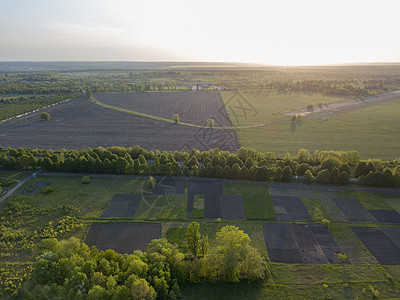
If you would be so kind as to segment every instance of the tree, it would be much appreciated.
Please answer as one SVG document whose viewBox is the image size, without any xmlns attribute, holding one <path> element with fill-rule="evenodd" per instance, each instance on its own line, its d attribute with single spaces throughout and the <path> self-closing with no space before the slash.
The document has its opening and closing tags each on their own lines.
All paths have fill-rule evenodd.
<svg viewBox="0 0 400 300">
<path fill-rule="evenodd" d="M 131 293 L 132 299 L 137 300 L 151 300 L 156 299 L 157 294 L 156 293 L 153 287 L 149 285 L 149 284 L 145 279 L 141 278 L 142 279 L 139 279 L 134 282 L 133 283 L 131 287 Z"/>
<path fill-rule="evenodd" d="M 342 171 L 340 174 L 339 180 L 340 184 L 345 185 L 349 184 L 350 180 L 349 175 L 346 171 Z"/>
<path fill-rule="evenodd" d="M 208 127 L 213 128 L 215 124 L 215 122 L 213 118 L 211 118 L 207 120 L 207 125 Z"/>
<path fill-rule="evenodd" d="M 46 112 L 42 112 L 40 115 L 40 118 L 43 120 L 50 120 L 50 114 Z"/>
<path fill-rule="evenodd" d="M 200 246 L 200 241 L 201 235 L 199 231 L 200 224 L 196 222 L 192 222 L 187 228 L 186 233 L 187 246 L 190 251 L 194 256 L 194 258 L 197 258 Z"/>
<path fill-rule="evenodd" d="M 221 265 L 219 270 L 225 282 L 236 282 L 243 278 L 251 280 L 261 278 L 265 276 L 265 263 L 263 259 L 257 251 L 249 245 L 250 241 L 250 237 L 236 226 L 225 226 L 216 234 L 217 248 L 217 261 L 220 261 Z"/>
<path fill-rule="evenodd" d="M 179 114 L 174 114 L 173 116 L 173 120 L 175 123 L 179 123 Z"/>
<path fill-rule="evenodd" d="M 339 184 L 340 182 L 340 173 L 338 168 L 336 167 L 334 167 L 331 173 L 331 183 L 334 184 Z"/>
<path fill-rule="evenodd" d="M 314 181 L 314 177 L 311 171 L 309 170 L 308 170 L 304 173 L 303 178 L 303 182 L 307 184 L 309 184 L 313 182 Z"/>
<path fill-rule="evenodd" d="M 92 98 L 93 94 L 91 89 L 89 88 L 88 87 L 85 94 L 86 98 L 90 100 Z"/>
<path fill-rule="evenodd" d="M 282 181 L 285 182 L 291 182 L 292 180 L 292 172 L 290 167 L 289 166 L 285 166 L 283 169 L 282 176 Z"/>
<path fill-rule="evenodd" d="M 330 170 L 324 169 L 317 173 L 316 181 L 321 184 L 326 184 L 330 183 L 331 179 L 331 175 L 329 171 Z"/>
</svg>

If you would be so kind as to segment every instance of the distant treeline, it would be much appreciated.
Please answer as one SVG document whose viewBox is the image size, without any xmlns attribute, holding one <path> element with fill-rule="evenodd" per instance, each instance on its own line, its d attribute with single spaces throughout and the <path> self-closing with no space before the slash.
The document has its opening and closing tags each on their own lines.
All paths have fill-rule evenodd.
<svg viewBox="0 0 400 300">
<path fill-rule="evenodd" d="M 353 97 L 359 97 L 359 98 L 376 95 L 400 89 L 400 79 L 386 80 L 364 80 L 364 81 L 352 79 L 347 79 L 343 80 L 307 80 L 295 81 L 291 80 L 279 81 L 273 81 L 271 84 L 272 87 L 277 89 L 278 91 L 290 94 L 293 93 L 316 93 L 328 96 Z"/>
<path fill-rule="evenodd" d="M 128 148 L 113 146 L 115 147 L 77 150 L 62 150 L 58 151 L 20 148 L 16 149 L 0 148 L 0 168 L 11 170 L 20 169 L 27 170 L 33 170 L 40 167 L 43 171 L 56 172 L 103 174 L 140 175 L 193 176 L 215 178 L 239 179 L 244 180 L 289 182 L 293 180 L 294 175 L 301 176 L 303 181 L 307 183 L 316 182 L 324 184 L 348 184 L 350 178 L 358 178 L 358 183 L 373 186 L 385 186 L 389 187 L 400 186 L 400 159 L 387 162 L 377 159 L 362 160 L 357 151 L 316 151 L 312 153 L 303 149 L 299 150 L 296 156 L 286 155 L 282 158 L 277 158 L 272 152 L 258 152 L 253 149 L 240 148 L 236 154 L 216 149 L 201 152 L 195 149 L 188 152 L 172 152 L 148 151 L 138 146 Z"/>
</svg>

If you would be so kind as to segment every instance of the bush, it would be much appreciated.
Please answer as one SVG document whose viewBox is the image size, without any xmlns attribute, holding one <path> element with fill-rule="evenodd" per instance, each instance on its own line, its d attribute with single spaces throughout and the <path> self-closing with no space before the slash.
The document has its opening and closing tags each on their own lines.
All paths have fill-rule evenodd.
<svg viewBox="0 0 400 300">
<path fill-rule="evenodd" d="M 91 180 L 89 176 L 83 176 L 81 180 L 81 183 L 84 184 L 88 184 L 92 181 Z"/>
<path fill-rule="evenodd" d="M 338 256 L 338 258 L 341 263 L 346 263 L 347 261 L 347 255 L 345 254 L 339 253 Z"/>
<path fill-rule="evenodd" d="M 154 189 L 156 185 L 156 181 L 154 177 L 150 176 L 146 181 L 146 186 L 149 190 L 153 190 Z"/>
<path fill-rule="evenodd" d="M 50 120 L 50 114 L 46 112 L 42 112 L 40 115 L 40 118 L 43 120 Z"/>
</svg>

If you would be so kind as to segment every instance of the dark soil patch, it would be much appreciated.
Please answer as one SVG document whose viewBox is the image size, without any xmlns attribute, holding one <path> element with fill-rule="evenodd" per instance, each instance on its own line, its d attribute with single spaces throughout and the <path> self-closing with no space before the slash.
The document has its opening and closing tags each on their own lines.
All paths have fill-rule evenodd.
<svg viewBox="0 0 400 300">
<path fill-rule="evenodd" d="M 324 225 L 320 224 L 308 224 L 268 223 L 262 223 L 265 242 L 269 258 L 272 262 L 283 263 L 327 264 L 338 262 L 337 255 L 340 251 L 336 243 Z"/>
<path fill-rule="evenodd" d="M 153 239 L 157 239 L 161 237 L 161 223 L 93 223 L 90 228 L 87 236 L 85 242 L 89 246 L 93 245 L 102 250 L 112 249 L 121 254 L 127 253 L 131 253 L 135 250 L 140 250 L 145 251 L 148 245 Z"/>
<path fill-rule="evenodd" d="M 298 220 L 310 220 L 312 219 L 310 215 L 299 197 L 291 196 L 272 196 L 272 201 L 276 215 L 278 220 L 289 220 L 293 221 Z"/>
<path fill-rule="evenodd" d="M 158 92 L 156 93 L 131 93 L 117 94 L 95 95 L 98 100 L 105 104 L 143 113 L 149 114 L 160 117 L 171 119 L 174 114 L 179 114 L 180 121 L 198 125 L 205 125 L 208 118 L 213 118 L 215 122 L 215 126 L 233 127 L 219 92 Z"/>
<path fill-rule="evenodd" d="M 340 250 L 336 242 L 330 234 L 327 228 L 322 224 L 310 224 L 309 227 L 314 235 L 314 236 L 322 249 L 326 257 L 329 261 L 332 264 L 339 263 L 338 255 L 340 252 Z"/>
<path fill-rule="evenodd" d="M 110 203 L 101 216 L 102 217 L 133 217 L 140 203 L 142 196 L 139 194 L 116 194 Z"/>
<path fill-rule="evenodd" d="M 386 235 L 389 238 L 400 248 L 400 228 L 381 228 L 381 229 Z"/>
<path fill-rule="evenodd" d="M 246 219 L 246 218 L 241 195 L 221 195 L 219 198 L 220 203 L 221 217 L 221 218 L 226 219 Z"/>
<path fill-rule="evenodd" d="M 352 230 L 373 255 L 381 264 L 388 265 L 395 265 L 400 264 L 400 247 L 389 238 L 381 229 L 364 227 L 352 227 Z"/>
<path fill-rule="evenodd" d="M 355 222 L 373 222 L 377 220 L 372 216 L 369 213 L 356 199 L 350 198 L 332 198 L 332 199 L 338 207 L 346 216 L 350 221 Z"/>
<path fill-rule="evenodd" d="M 39 193 L 42 188 L 47 186 L 50 184 L 47 182 L 38 182 L 38 183 L 31 185 L 27 187 L 22 190 L 21 189 L 21 193 L 30 194 L 34 194 Z"/>
<path fill-rule="evenodd" d="M 368 211 L 378 222 L 387 223 L 395 223 L 400 224 L 400 215 L 397 211 L 393 210 L 368 210 Z"/>
<path fill-rule="evenodd" d="M 296 242 L 293 235 L 289 224 L 285 223 L 262 223 L 264 239 L 266 246 L 268 255 L 271 262 L 284 263 L 304 263 L 302 258 Z"/>
<path fill-rule="evenodd" d="M 289 224 L 299 249 L 304 263 L 313 264 L 328 264 L 329 262 L 324 253 L 322 249 L 311 230 L 309 225 L 299 224 Z"/>
<path fill-rule="evenodd" d="M 173 151 L 189 150 L 194 148 L 202 151 L 218 147 L 222 150 L 237 151 L 239 144 L 234 130 L 208 130 L 160 121 L 103 108 L 82 98 L 53 108 L 51 112 L 51 120 L 45 122 L 40 119 L 39 114 L 33 114 L 28 117 L 29 122 L 11 124 L 7 124 L 0 127 L 0 146 L 16 148 L 20 147 L 50 149 L 72 149 L 93 148 L 101 146 L 108 147 L 116 145 L 126 147 L 131 147 L 138 145 L 148 150 Z M 218 107 L 206 106 L 202 109 L 208 112 L 210 118 L 214 111 L 218 111 Z M 160 97 L 160 105 L 162 105 L 162 94 L 153 97 Z M 183 109 L 190 111 L 190 104 Z"/>
</svg>

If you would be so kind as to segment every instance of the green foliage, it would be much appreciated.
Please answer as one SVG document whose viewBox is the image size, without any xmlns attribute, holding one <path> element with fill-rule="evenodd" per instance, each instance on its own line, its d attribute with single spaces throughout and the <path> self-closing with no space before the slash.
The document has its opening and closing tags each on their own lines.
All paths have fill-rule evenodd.
<svg viewBox="0 0 400 300">
<path fill-rule="evenodd" d="M 186 238 L 189 251 L 194 255 L 194 258 L 196 258 L 198 254 L 200 246 L 200 241 L 201 235 L 199 232 L 200 223 L 192 222 L 188 227 L 186 233 Z"/>
<path fill-rule="evenodd" d="M 175 123 L 179 123 L 179 114 L 174 114 L 173 116 L 173 120 Z"/>
<path fill-rule="evenodd" d="M 338 253 L 338 258 L 341 263 L 346 263 L 348 258 L 347 259 L 347 255 L 342 253 Z"/>
<path fill-rule="evenodd" d="M 302 179 L 304 183 L 309 184 L 313 182 L 314 182 L 314 177 L 311 171 L 309 170 L 307 170 L 303 176 L 303 179 Z"/>
<path fill-rule="evenodd" d="M 89 184 L 91 181 L 90 177 L 88 176 L 82 176 L 81 181 L 82 184 Z"/>
<path fill-rule="evenodd" d="M 42 112 L 40 115 L 40 118 L 43 120 L 50 120 L 50 114 L 46 112 Z"/>
<path fill-rule="evenodd" d="M 285 182 L 291 182 L 292 180 L 292 171 L 290 167 L 289 166 L 285 166 L 283 169 L 282 176 L 282 181 Z"/>
<path fill-rule="evenodd" d="M 331 175 L 329 171 L 330 170 L 325 169 L 323 170 L 322 170 L 317 174 L 316 181 L 321 184 L 327 184 L 331 182 Z"/>
</svg>

